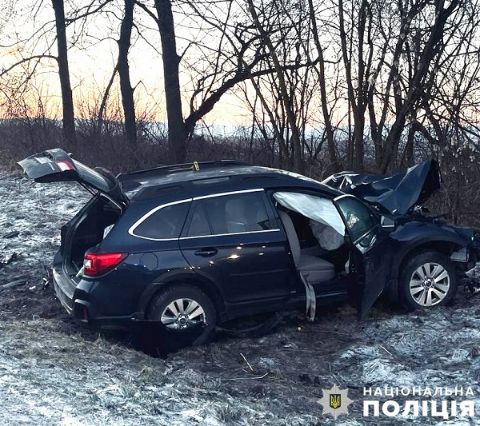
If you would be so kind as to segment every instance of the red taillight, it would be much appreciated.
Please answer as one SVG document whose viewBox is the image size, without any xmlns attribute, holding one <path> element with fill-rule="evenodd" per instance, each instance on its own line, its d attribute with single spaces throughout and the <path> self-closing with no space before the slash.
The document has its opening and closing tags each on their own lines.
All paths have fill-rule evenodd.
<svg viewBox="0 0 480 426">
<path fill-rule="evenodd" d="M 67 171 L 74 170 L 74 167 L 72 163 L 68 161 L 58 161 L 57 164 L 61 171 Z"/>
<path fill-rule="evenodd" d="M 127 257 L 127 253 L 86 253 L 84 259 L 83 270 L 83 274 L 87 276 L 96 276 L 103 275 L 111 269 L 117 266 Z"/>
</svg>

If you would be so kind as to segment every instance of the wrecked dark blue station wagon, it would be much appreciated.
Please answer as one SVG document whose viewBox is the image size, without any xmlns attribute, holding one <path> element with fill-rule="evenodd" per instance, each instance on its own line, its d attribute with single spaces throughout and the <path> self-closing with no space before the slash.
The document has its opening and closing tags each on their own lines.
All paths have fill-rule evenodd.
<svg viewBox="0 0 480 426">
<path fill-rule="evenodd" d="M 38 182 L 76 181 L 92 193 L 93 197 L 61 231 L 61 246 L 54 260 L 53 273 L 56 295 L 67 311 L 80 321 L 106 328 L 128 328 L 134 323 L 155 322 L 170 330 L 187 330 L 192 327 L 201 327 L 201 332 L 193 336 L 191 343 L 202 343 L 208 340 L 217 324 L 242 316 L 295 309 L 305 309 L 308 318 L 313 319 L 321 304 L 351 298 L 363 318 L 381 294 L 409 308 L 431 308 L 451 302 L 459 285 L 477 262 L 480 244 L 476 231 L 446 224 L 443 220 L 425 215 L 418 206 L 440 185 L 439 171 L 435 161 L 427 161 L 391 177 L 357 175 L 347 172 L 334 175 L 322 183 L 290 172 L 231 161 L 221 161 L 168 166 L 114 176 L 105 169 L 87 167 L 60 149 L 53 149 L 29 157 L 19 163 L 29 177 Z"/>
</svg>

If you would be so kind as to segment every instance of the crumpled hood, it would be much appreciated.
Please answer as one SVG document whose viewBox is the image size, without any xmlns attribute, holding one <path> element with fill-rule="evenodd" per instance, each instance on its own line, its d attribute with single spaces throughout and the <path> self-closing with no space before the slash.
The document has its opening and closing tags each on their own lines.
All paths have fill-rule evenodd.
<svg viewBox="0 0 480 426">
<path fill-rule="evenodd" d="M 375 204 L 393 214 L 406 214 L 411 208 L 424 202 L 441 186 L 441 177 L 438 165 L 435 160 L 428 160 L 409 168 L 404 172 L 388 176 L 376 175 L 363 175 L 348 171 L 337 173 L 325 179 L 322 183 L 346 193 L 354 195 L 370 203 Z"/>
</svg>

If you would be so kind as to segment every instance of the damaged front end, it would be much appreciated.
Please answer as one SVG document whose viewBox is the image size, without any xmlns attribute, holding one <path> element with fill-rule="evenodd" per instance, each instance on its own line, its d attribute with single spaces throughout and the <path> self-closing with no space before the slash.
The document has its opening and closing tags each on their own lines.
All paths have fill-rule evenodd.
<svg viewBox="0 0 480 426">
<path fill-rule="evenodd" d="M 463 280 L 465 287 L 467 293 L 472 296 L 480 294 L 480 234 L 476 231 L 471 230 L 471 242 L 468 248 L 466 248 L 467 255 L 469 258 L 468 266 L 469 266 L 468 270 L 464 274 L 465 276 Z"/>
<path fill-rule="evenodd" d="M 469 295 L 480 294 L 480 234 L 473 229 L 449 224 L 442 218 L 446 215 L 431 216 L 427 214 L 428 210 L 422 206 L 432 194 L 441 188 L 442 180 L 438 163 L 434 160 L 428 160 L 400 172 L 390 175 L 382 175 L 362 174 L 346 171 L 335 174 L 325 179 L 322 183 L 346 193 L 355 196 L 374 207 L 376 211 L 380 213 L 384 229 L 389 229 L 389 234 L 393 241 L 400 242 L 414 253 L 418 253 L 419 248 L 423 245 L 424 249 L 437 250 L 449 255 L 457 270 L 459 281 L 463 284 Z"/>
<path fill-rule="evenodd" d="M 348 171 L 337 173 L 325 179 L 322 183 L 346 193 L 351 194 L 391 214 L 400 215 L 406 214 L 416 206 L 423 203 L 436 191 L 441 188 L 441 177 L 438 164 L 435 160 L 427 160 L 402 172 L 387 176 L 381 175 L 364 175 Z"/>
</svg>

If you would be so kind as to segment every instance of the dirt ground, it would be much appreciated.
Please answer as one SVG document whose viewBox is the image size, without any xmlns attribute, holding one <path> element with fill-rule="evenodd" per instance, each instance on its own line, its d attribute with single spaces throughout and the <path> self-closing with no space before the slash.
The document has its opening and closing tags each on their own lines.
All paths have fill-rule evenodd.
<svg viewBox="0 0 480 426">
<path fill-rule="evenodd" d="M 369 424 L 478 424 L 478 418 L 456 418 L 446 422 L 439 418 L 375 418 L 362 416 L 363 386 L 474 387 L 477 417 L 480 411 L 480 298 L 467 298 L 460 288 L 454 305 L 433 311 L 404 314 L 382 303 L 375 307 L 367 321 L 357 322 L 354 310 L 347 306 L 323 310 L 314 324 L 305 323 L 300 316 L 288 315 L 273 333 L 259 338 L 233 338 L 220 335 L 216 341 L 206 346 L 180 350 L 164 359 L 151 357 L 135 349 L 126 335 L 106 335 L 75 324 L 65 313 L 54 297 L 48 276 L 48 266 L 59 243 L 59 228 L 87 201 L 87 194 L 73 185 L 37 185 L 11 175 L 0 175 L 0 424 L 93 424 L 97 425 L 163 424 L 167 425 L 199 424 L 204 425 L 237 424 L 313 425 L 334 424 L 354 425 Z M 335 384 L 349 390 L 349 397 L 354 400 L 349 416 L 341 416 L 336 422 L 329 416 L 322 415 L 322 407 L 318 402 L 323 390 Z"/>
</svg>

